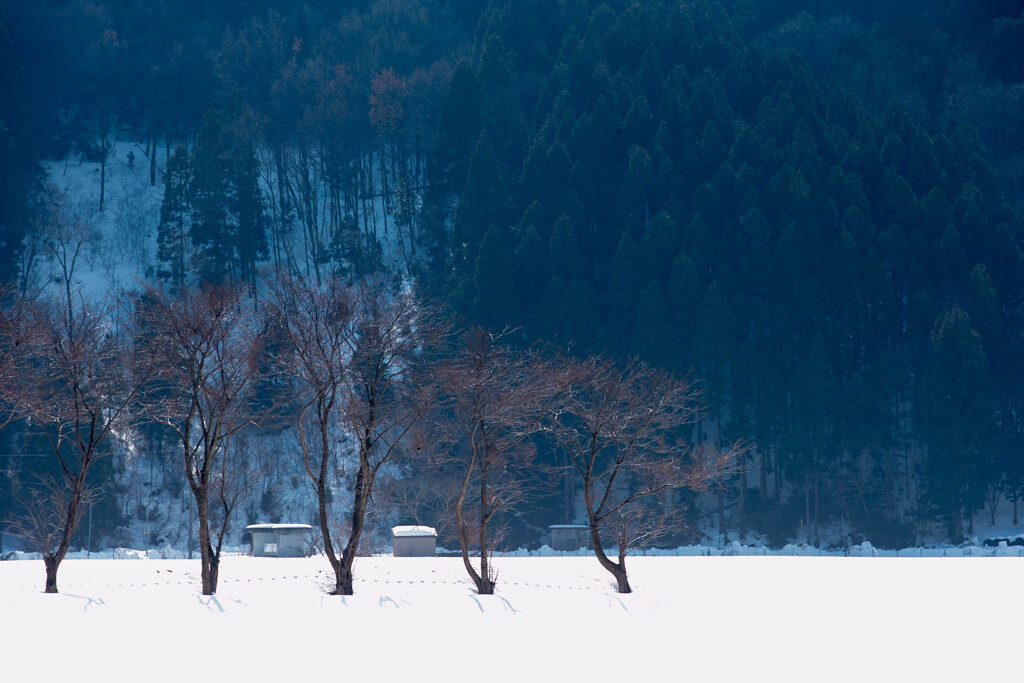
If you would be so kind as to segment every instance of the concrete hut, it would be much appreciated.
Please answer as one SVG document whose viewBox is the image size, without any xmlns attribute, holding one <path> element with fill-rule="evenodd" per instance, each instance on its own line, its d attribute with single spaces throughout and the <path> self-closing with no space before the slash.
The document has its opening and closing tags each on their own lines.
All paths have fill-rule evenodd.
<svg viewBox="0 0 1024 683">
<path fill-rule="evenodd" d="M 246 527 L 246 531 L 250 533 L 252 538 L 252 555 L 256 557 L 305 557 L 308 544 L 307 534 L 313 527 L 307 524 L 254 524 Z"/>
<path fill-rule="evenodd" d="M 558 551 L 571 551 L 590 547 L 589 527 L 587 525 L 571 524 L 556 524 L 549 526 L 551 538 L 551 549 Z"/>
<path fill-rule="evenodd" d="M 437 533 L 434 528 L 425 526 L 396 526 L 392 528 L 393 544 L 393 557 L 434 557 L 436 553 L 436 541 Z"/>
</svg>

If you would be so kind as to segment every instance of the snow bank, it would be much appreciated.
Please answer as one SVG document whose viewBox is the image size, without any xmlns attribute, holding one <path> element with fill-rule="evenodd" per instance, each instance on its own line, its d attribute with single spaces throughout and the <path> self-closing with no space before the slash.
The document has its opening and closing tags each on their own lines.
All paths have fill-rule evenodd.
<svg viewBox="0 0 1024 683">
<path fill-rule="evenodd" d="M 763 545 L 746 545 L 734 540 L 723 547 L 701 544 L 668 548 L 654 548 L 630 550 L 629 557 L 767 557 L 894 557 L 907 558 L 1024 557 L 1024 546 L 1010 546 L 1005 541 L 994 547 L 974 543 L 962 546 L 911 547 L 893 550 L 877 548 L 867 541 L 847 548 L 819 548 L 806 544 L 788 544 L 776 550 Z M 95 552 L 77 551 L 69 552 L 65 559 L 184 559 L 189 556 L 187 550 L 167 545 L 159 548 L 145 550 L 125 548 L 110 548 Z M 497 558 L 530 557 L 542 558 L 555 557 L 588 557 L 593 555 L 593 550 L 583 549 L 562 551 L 553 549 L 546 544 L 534 549 L 521 548 L 509 551 L 497 551 L 492 554 Z M 40 553 L 13 550 L 0 555 L 0 560 L 42 560 Z M 249 546 L 225 546 L 221 556 L 250 555 Z M 437 548 L 438 556 L 459 555 L 458 551 Z M 420 530 L 430 527 L 415 527 L 416 531 L 407 531 L 395 535 L 425 535 Z M 617 547 L 611 546 L 605 549 L 610 558 L 617 555 Z M 197 558 L 200 552 L 196 548 L 191 555 Z"/>
</svg>

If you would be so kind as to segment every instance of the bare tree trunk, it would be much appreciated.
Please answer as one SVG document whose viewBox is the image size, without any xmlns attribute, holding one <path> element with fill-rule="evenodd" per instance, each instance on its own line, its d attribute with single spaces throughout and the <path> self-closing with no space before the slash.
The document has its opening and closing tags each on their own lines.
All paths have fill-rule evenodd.
<svg viewBox="0 0 1024 683">
<path fill-rule="evenodd" d="M 58 593 L 57 584 L 57 572 L 60 561 L 56 555 L 45 554 L 43 558 L 45 570 L 45 593 L 55 594 Z"/>
<path fill-rule="evenodd" d="M 814 478 L 814 531 L 815 547 L 820 547 L 820 529 L 819 506 L 819 474 L 816 467 Z"/>
<path fill-rule="evenodd" d="M 82 472 L 71 480 L 72 491 L 65 511 L 60 540 L 56 549 L 51 552 L 48 547 L 43 554 L 45 573 L 44 593 L 58 593 L 57 584 L 57 574 L 59 566 L 65 557 L 69 549 L 71 536 L 76 529 L 80 515 L 84 485 L 84 473 L 88 468 L 88 459 L 83 466 Z"/>
<path fill-rule="evenodd" d="M 990 523 L 993 527 L 996 523 L 996 518 L 995 514 L 998 506 L 999 496 L 999 489 L 994 485 L 990 485 L 989 488 L 988 498 L 990 517 Z"/>
<path fill-rule="evenodd" d="M 209 552 L 210 556 L 208 573 L 210 585 L 210 592 L 205 594 L 212 595 L 216 593 L 219 577 L 219 567 L 220 555 L 219 551 L 214 551 L 211 545 Z"/>
<path fill-rule="evenodd" d="M 767 470 L 768 466 L 769 450 L 766 444 L 763 448 L 759 448 L 760 463 L 759 474 L 760 499 L 763 507 L 769 500 L 768 488 L 768 474 Z"/>
<path fill-rule="evenodd" d="M 106 135 L 101 136 L 101 177 L 99 203 L 99 210 L 102 214 L 105 198 L 105 170 L 107 158 L 106 141 Z"/>
<path fill-rule="evenodd" d="M 619 552 L 619 562 L 617 563 L 607 556 L 603 548 L 600 537 L 598 525 L 592 520 L 590 524 L 590 531 L 591 539 L 595 555 L 602 567 L 611 573 L 615 579 L 617 584 L 617 591 L 620 593 L 632 593 L 625 565 L 625 549 L 620 547 Z"/>
<path fill-rule="evenodd" d="M 718 534 L 724 538 L 725 530 L 724 481 L 720 480 L 716 488 L 717 515 L 718 517 Z"/>
<path fill-rule="evenodd" d="M 782 479 L 782 469 L 780 465 L 780 460 L 776 450 L 776 455 L 774 471 L 774 489 L 773 493 L 774 497 L 774 501 L 777 505 L 781 501 Z"/>
<path fill-rule="evenodd" d="M 746 496 L 746 473 L 742 466 L 737 473 L 738 481 L 738 504 L 736 525 L 738 529 L 740 540 L 742 542 L 745 532 Z"/>
<path fill-rule="evenodd" d="M 324 545 L 324 551 L 335 574 L 335 587 L 334 594 L 341 594 L 342 582 L 342 564 L 335 551 L 328 522 L 327 503 L 327 483 L 328 463 L 330 450 L 328 430 L 326 420 L 321 418 L 320 422 L 321 452 L 321 461 L 315 486 L 318 500 L 318 512 L 321 534 Z M 299 430 L 303 429 L 299 424 Z"/>
<path fill-rule="evenodd" d="M 469 483 L 473 470 L 475 458 L 467 466 L 454 505 L 454 509 L 461 554 L 464 566 L 479 591 L 480 587 L 480 577 L 472 563 L 469 554 L 469 540 L 467 536 L 464 512 L 464 506 Z"/>
<path fill-rule="evenodd" d="M 482 463 L 481 471 L 480 492 L 481 507 L 479 536 L 480 558 L 480 570 L 478 584 L 478 593 L 484 595 L 490 595 L 494 593 L 495 584 L 489 564 L 489 545 L 487 534 L 490 512 L 487 508 L 488 493 L 487 470 L 486 463 Z"/>
<path fill-rule="evenodd" d="M 810 489 L 805 477 L 804 491 L 805 495 L 805 516 L 804 520 L 805 528 L 805 542 L 809 545 L 811 540 L 810 507 Z"/>
<path fill-rule="evenodd" d="M 156 151 L 155 128 L 155 124 L 151 121 L 150 128 L 150 133 L 149 140 L 147 147 L 150 162 L 149 167 L 150 185 L 155 187 L 156 171 Z"/>
<path fill-rule="evenodd" d="M 285 171 L 282 149 L 277 145 L 273 151 L 278 191 L 277 211 L 280 217 L 272 231 L 272 256 L 275 266 L 280 268 L 282 264 L 281 255 L 285 232 L 285 222 L 287 218 L 285 208 L 288 195 L 285 180 Z"/>
<path fill-rule="evenodd" d="M 355 554 L 351 544 L 343 550 L 341 559 L 336 574 L 336 587 L 334 593 L 336 595 L 349 596 L 354 594 L 354 573 L 353 569 L 354 565 Z"/>
<path fill-rule="evenodd" d="M 360 464 L 353 490 L 353 506 L 351 516 L 351 528 L 348 541 L 343 551 L 340 564 L 336 594 L 341 595 L 354 595 L 354 579 L 353 568 L 365 522 L 365 518 L 370 495 L 371 476 L 369 460 L 369 453 L 372 446 L 372 437 L 368 432 L 364 437 L 361 447 Z"/>
<path fill-rule="evenodd" d="M 213 595 L 216 591 L 217 573 L 216 560 L 211 542 L 209 525 L 208 494 L 205 486 L 201 486 L 198 490 L 193 491 L 197 501 L 198 515 L 202 595 Z"/>
<path fill-rule="evenodd" d="M 575 477 L 569 469 L 570 465 L 568 452 L 564 448 L 562 449 L 563 487 L 563 521 L 566 523 L 572 523 L 574 518 L 575 508 Z"/>
</svg>

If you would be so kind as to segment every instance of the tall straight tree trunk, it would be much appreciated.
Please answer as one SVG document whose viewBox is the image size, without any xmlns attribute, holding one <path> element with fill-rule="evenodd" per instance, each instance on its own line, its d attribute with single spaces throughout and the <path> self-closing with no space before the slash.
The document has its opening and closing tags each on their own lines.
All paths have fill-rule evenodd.
<svg viewBox="0 0 1024 683">
<path fill-rule="evenodd" d="M 809 486 L 805 476 L 804 494 L 805 492 L 805 516 L 804 520 L 805 528 L 805 542 L 809 545 L 811 541 L 811 529 L 810 518 L 811 508 L 810 497 L 811 495 Z"/>
<path fill-rule="evenodd" d="M 386 155 L 382 147 L 378 154 L 380 170 L 380 184 L 381 190 L 380 194 L 381 200 L 381 211 L 384 235 L 386 238 L 388 234 L 388 222 L 387 218 L 388 210 L 388 204 L 389 186 L 386 165 Z M 372 165 L 371 167 L 371 175 L 372 173 Z"/>
<path fill-rule="evenodd" d="M 781 482 L 782 471 L 778 454 L 777 447 L 773 445 L 771 448 L 772 452 L 775 453 L 774 480 L 774 488 L 773 493 L 774 501 L 777 505 L 781 501 L 781 497 L 782 481 Z"/>
<path fill-rule="evenodd" d="M 107 138 L 105 132 L 101 137 L 101 159 L 100 166 L 101 176 L 99 203 L 99 211 L 102 213 L 105 199 L 105 169 L 108 155 L 106 142 Z"/>
<path fill-rule="evenodd" d="M 149 160 L 149 181 L 151 187 L 155 187 L 156 173 L 156 148 L 157 148 L 155 136 L 155 124 L 151 120 L 150 129 L 149 141 L 147 145 Z"/>
<path fill-rule="evenodd" d="M 820 547 L 820 528 L 819 505 L 819 481 L 820 479 L 818 471 L 816 466 L 814 476 L 814 531 L 815 547 Z"/>
<path fill-rule="evenodd" d="M 285 170 L 283 151 L 280 146 L 276 146 L 273 151 L 278 191 L 278 208 L 279 218 L 276 229 L 272 231 L 273 259 L 275 264 L 279 269 L 282 265 L 281 252 L 284 247 L 284 242 L 286 233 L 287 207 L 288 196 L 286 187 Z"/>
<path fill-rule="evenodd" d="M 717 489 L 718 525 L 718 534 L 724 538 L 725 530 L 725 501 L 724 501 L 726 481 L 726 476 L 724 473 L 719 476 Z M 720 452 L 721 448 L 721 420 L 720 413 L 715 415 L 715 445 L 716 453 Z"/>
<path fill-rule="evenodd" d="M 737 474 L 738 482 L 738 493 L 737 526 L 741 542 L 745 534 L 746 496 L 746 473 L 741 465 Z"/>
<path fill-rule="evenodd" d="M 724 498 L 724 482 L 721 478 L 716 488 L 717 513 L 718 519 L 718 534 L 723 537 L 725 533 Z"/>
<path fill-rule="evenodd" d="M 759 445 L 758 449 L 759 461 L 759 492 L 760 508 L 762 516 L 770 499 L 770 494 L 768 488 L 768 460 L 770 456 L 770 450 L 766 444 L 763 448 Z"/>
</svg>

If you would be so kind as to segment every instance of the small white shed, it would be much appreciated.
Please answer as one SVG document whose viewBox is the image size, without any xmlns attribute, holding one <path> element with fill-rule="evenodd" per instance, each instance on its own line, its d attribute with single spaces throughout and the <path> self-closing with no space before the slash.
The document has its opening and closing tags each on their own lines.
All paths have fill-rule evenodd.
<svg viewBox="0 0 1024 683">
<path fill-rule="evenodd" d="M 254 524 L 246 527 L 246 531 L 250 533 L 252 538 L 252 555 L 256 557 L 304 557 L 308 544 L 307 534 L 313 527 L 307 524 Z"/>
<path fill-rule="evenodd" d="M 393 557 L 434 557 L 436 553 L 436 541 L 437 533 L 434 528 L 425 526 L 396 526 L 392 528 L 393 544 Z"/>
<path fill-rule="evenodd" d="M 558 551 L 568 551 L 577 550 L 583 548 L 590 548 L 590 544 L 589 527 L 586 525 L 574 524 L 557 524 L 549 526 L 551 537 L 551 549 Z"/>
</svg>

